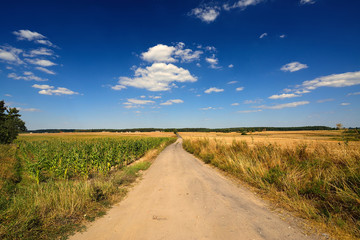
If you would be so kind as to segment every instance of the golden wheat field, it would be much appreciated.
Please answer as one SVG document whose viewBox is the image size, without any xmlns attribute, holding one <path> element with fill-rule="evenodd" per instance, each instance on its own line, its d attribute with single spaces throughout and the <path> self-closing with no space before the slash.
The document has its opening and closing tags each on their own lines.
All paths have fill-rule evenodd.
<svg viewBox="0 0 360 240">
<path fill-rule="evenodd" d="M 282 147 L 297 147 L 300 143 L 301 145 L 305 144 L 308 145 L 308 148 L 319 144 L 324 145 L 331 147 L 337 148 L 345 143 L 343 139 L 343 131 L 333 130 L 317 130 L 313 131 L 268 131 L 248 133 L 244 135 L 234 132 L 230 133 L 210 132 L 184 132 L 178 133 L 185 139 L 201 139 L 206 138 L 211 141 L 216 141 L 228 144 L 230 144 L 234 141 L 245 141 L 251 146 L 258 143 L 265 144 L 274 144 L 278 145 Z M 349 142 L 346 142 L 347 145 L 352 148 L 360 148 L 360 141 L 353 141 Z"/>
</svg>

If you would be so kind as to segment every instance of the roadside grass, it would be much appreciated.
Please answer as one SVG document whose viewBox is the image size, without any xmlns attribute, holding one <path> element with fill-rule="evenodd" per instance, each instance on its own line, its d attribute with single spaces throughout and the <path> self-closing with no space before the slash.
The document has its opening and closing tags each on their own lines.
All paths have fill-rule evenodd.
<svg viewBox="0 0 360 240">
<path fill-rule="evenodd" d="M 184 148 L 189 152 L 200 158 L 205 162 L 215 166 L 250 184 L 279 206 L 296 213 L 299 216 L 309 220 L 314 225 L 313 229 L 320 231 L 326 231 L 340 239 L 355 239 L 360 238 L 360 148 L 352 147 L 345 143 L 339 143 L 338 145 L 316 144 L 309 145 L 305 144 L 300 144 L 295 147 L 286 147 L 273 144 L 267 144 L 257 143 L 250 145 L 244 141 L 235 141 L 231 144 L 227 144 L 218 139 L 212 140 L 204 139 L 184 139 L 183 144 Z"/>
<path fill-rule="evenodd" d="M 176 140 L 174 138 L 169 138 L 160 145 L 146 152 L 143 157 L 144 161 L 134 162 L 130 165 L 119 168 L 115 166 L 109 172 L 93 172 L 87 177 L 80 176 L 69 178 L 59 178 L 55 177 L 49 178 L 43 181 L 36 181 L 32 174 L 28 172 L 27 162 L 22 159 L 19 155 L 19 147 L 15 145 L 0 145 L 0 194 L 0 239 L 66 239 L 68 235 L 75 231 L 83 229 L 83 224 L 88 221 L 93 221 L 98 217 L 104 215 L 107 209 L 113 204 L 119 201 L 126 195 L 128 187 L 141 175 L 141 171 L 145 170 L 150 167 L 152 159 L 168 145 Z"/>
</svg>

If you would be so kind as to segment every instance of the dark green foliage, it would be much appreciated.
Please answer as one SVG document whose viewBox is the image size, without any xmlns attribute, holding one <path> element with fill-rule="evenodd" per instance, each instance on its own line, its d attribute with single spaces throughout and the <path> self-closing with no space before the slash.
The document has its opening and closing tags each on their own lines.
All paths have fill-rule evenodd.
<svg viewBox="0 0 360 240">
<path fill-rule="evenodd" d="M 0 101 L 0 144 L 8 144 L 13 142 L 16 138 L 19 133 L 19 132 L 26 131 L 25 123 L 20 119 L 21 116 L 16 108 L 9 108 L 5 106 L 4 100 Z"/>
</svg>

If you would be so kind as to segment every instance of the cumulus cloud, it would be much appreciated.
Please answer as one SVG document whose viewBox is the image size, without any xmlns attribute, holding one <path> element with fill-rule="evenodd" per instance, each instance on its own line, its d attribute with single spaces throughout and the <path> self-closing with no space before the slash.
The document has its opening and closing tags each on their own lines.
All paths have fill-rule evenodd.
<svg viewBox="0 0 360 240">
<path fill-rule="evenodd" d="M 228 65 L 228 68 L 233 68 L 234 66 L 235 65 L 232 64 Z"/>
<path fill-rule="evenodd" d="M 49 60 L 41 59 L 27 59 L 25 60 L 32 64 L 37 65 L 44 67 L 48 67 L 56 65 L 58 65 Z"/>
<path fill-rule="evenodd" d="M 351 104 L 349 103 L 342 103 L 339 105 L 343 106 L 347 106 Z"/>
<path fill-rule="evenodd" d="M 179 99 L 172 99 L 174 100 L 169 100 L 160 104 L 161 105 L 171 105 L 175 103 L 176 104 L 183 103 L 183 100 Z"/>
<path fill-rule="evenodd" d="M 48 81 L 48 79 L 44 79 L 34 75 L 32 72 L 24 72 L 24 76 L 20 76 L 15 73 L 10 73 L 8 74 L 8 78 L 10 78 L 15 80 L 19 80 L 32 81 L 30 80 L 39 81 Z"/>
<path fill-rule="evenodd" d="M 190 13 L 188 14 L 194 16 L 204 22 L 209 23 L 213 22 L 219 16 L 220 12 L 220 7 L 216 6 L 212 6 L 202 5 L 204 6 L 200 6 L 197 8 L 192 9 Z"/>
<path fill-rule="evenodd" d="M 44 72 L 48 74 L 55 75 L 56 73 L 55 72 L 43 67 L 36 67 L 37 70 Z"/>
<path fill-rule="evenodd" d="M 300 0 L 300 4 L 302 5 L 309 4 L 313 4 L 316 2 L 313 0 Z"/>
<path fill-rule="evenodd" d="M 221 89 L 214 87 L 212 87 L 204 91 L 205 93 L 209 94 L 213 92 L 223 92 L 224 90 L 225 89 Z"/>
<path fill-rule="evenodd" d="M 7 63 L 17 64 L 21 64 L 24 62 L 19 58 L 19 54 L 23 52 L 21 49 L 19 49 L 9 46 L 4 46 L 0 47 L 0 60 L 1 60 Z"/>
<path fill-rule="evenodd" d="M 299 63 L 301 62 L 292 62 L 287 64 L 283 66 L 282 66 L 281 70 L 285 72 L 293 72 L 308 68 L 309 67 L 305 64 Z"/>
<path fill-rule="evenodd" d="M 279 95 L 273 95 L 268 98 L 271 99 L 281 99 L 290 98 L 299 97 L 302 95 L 290 94 L 281 94 Z"/>
<path fill-rule="evenodd" d="M 120 84 L 113 87 L 120 88 L 123 86 L 129 86 L 137 88 L 141 88 L 146 89 L 150 91 L 166 91 L 171 89 L 171 87 L 174 87 L 174 82 L 196 82 L 197 78 L 191 75 L 189 71 L 183 68 L 176 66 L 172 64 L 160 63 L 153 63 L 152 65 L 145 68 L 140 68 L 140 67 L 136 69 L 133 78 L 125 77 L 120 77 L 118 83 Z"/>
<path fill-rule="evenodd" d="M 55 88 L 54 86 L 46 85 L 41 85 L 35 84 L 32 86 L 33 88 L 42 89 L 37 93 L 44 95 L 73 95 L 80 94 L 69 89 L 63 87 L 59 87 Z"/>
<path fill-rule="evenodd" d="M 268 34 L 269 33 L 264 33 L 260 35 L 259 38 L 261 39 L 267 36 Z"/>
<path fill-rule="evenodd" d="M 182 62 L 190 62 L 201 59 L 200 58 L 200 56 L 203 52 L 199 50 L 195 51 L 194 51 L 190 49 L 185 49 L 185 44 L 181 42 L 174 46 L 169 46 L 161 44 L 159 44 L 155 46 L 148 49 L 148 51 L 141 54 L 141 58 L 146 61 L 149 62 L 162 62 L 164 63 L 177 62 L 179 58 Z"/>
<path fill-rule="evenodd" d="M 265 0 L 240 0 L 238 1 L 232 5 L 226 4 L 223 5 L 223 8 L 226 10 L 230 10 L 234 8 L 239 8 L 243 10 L 245 10 L 247 7 L 256 5 L 264 1 Z"/>
<path fill-rule="evenodd" d="M 285 38 L 286 36 L 287 35 L 283 34 L 278 37 L 282 38 Z"/>
<path fill-rule="evenodd" d="M 240 87 L 236 88 L 236 91 L 240 91 L 244 90 L 244 87 Z"/>
<path fill-rule="evenodd" d="M 200 56 L 203 52 L 199 50 L 195 51 L 194 51 L 190 49 L 184 49 L 185 44 L 181 42 L 176 46 L 176 50 L 174 53 L 175 57 L 177 57 L 181 59 L 181 62 L 190 62 L 201 59 L 200 58 Z"/>
<path fill-rule="evenodd" d="M 240 104 L 238 103 L 232 103 L 231 106 L 238 106 Z"/>
<path fill-rule="evenodd" d="M 177 49 L 176 48 L 172 46 L 162 45 L 164 44 L 159 44 L 155 46 L 148 49 L 148 51 L 141 54 L 141 58 L 146 61 L 151 62 L 173 62 L 177 61 L 172 57 L 173 52 Z"/>
<path fill-rule="evenodd" d="M 307 101 L 298 101 L 300 102 L 296 102 L 281 104 L 270 106 L 268 106 L 264 105 L 255 107 L 255 108 L 266 109 L 276 109 L 291 108 L 303 105 L 309 104 L 311 102 Z"/>
</svg>

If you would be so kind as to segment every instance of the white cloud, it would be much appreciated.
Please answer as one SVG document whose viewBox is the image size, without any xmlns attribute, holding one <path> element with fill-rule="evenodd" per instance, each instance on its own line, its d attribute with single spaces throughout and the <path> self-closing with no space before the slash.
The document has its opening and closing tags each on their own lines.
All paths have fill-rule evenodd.
<svg viewBox="0 0 360 240">
<path fill-rule="evenodd" d="M 47 67 L 56 65 L 58 65 L 54 63 L 49 60 L 39 59 L 25 59 L 30 63 L 36 65 L 42 66 L 43 67 Z"/>
<path fill-rule="evenodd" d="M 231 106 L 238 106 L 240 104 L 238 103 L 232 103 Z"/>
<path fill-rule="evenodd" d="M 200 108 L 200 110 L 205 110 L 203 111 L 211 110 L 215 110 L 220 108 L 208 107 L 204 107 L 206 108 Z"/>
<path fill-rule="evenodd" d="M 73 91 L 69 89 L 62 87 L 57 87 L 56 90 L 54 86 L 46 85 L 41 85 L 35 84 L 32 86 L 33 88 L 42 89 L 37 93 L 44 95 L 75 95 L 80 93 L 78 93 Z"/>
<path fill-rule="evenodd" d="M 234 8 L 242 8 L 240 9 L 244 10 L 249 6 L 256 5 L 264 1 L 265 0 L 239 0 L 234 4 L 230 6 L 231 5 L 225 4 L 224 3 L 223 8 L 226 10 L 230 10 Z"/>
<path fill-rule="evenodd" d="M 110 87 L 114 90 L 119 90 L 126 89 L 126 87 L 122 85 L 114 85 L 116 86 L 112 86 Z"/>
<path fill-rule="evenodd" d="M 146 61 L 151 62 L 173 62 L 177 61 L 172 57 L 173 52 L 177 49 L 176 48 L 172 46 L 162 45 L 164 44 L 159 44 L 155 46 L 148 49 L 148 51 L 141 54 L 141 58 Z"/>
<path fill-rule="evenodd" d="M 286 36 L 287 35 L 283 34 L 278 37 L 282 38 L 285 38 Z"/>
<path fill-rule="evenodd" d="M 257 110 L 250 110 L 238 111 L 238 113 L 249 113 L 260 112 L 263 110 L 259 109 Z"/>
<path fill-rule="evenodd" d="M 200 55 L 204 52 L 200 51 L 193 51 L 190 49 L 179 49 L 175 52 L 176 56 L 179 56 L 182 62 L 190 62 L 201 59 L 200 58 Z"/>
<path fill-rule="evenodd" d="M 143 105 L 154 104 L 155 102 L 151 100 L 147 100 L 131 98 L 126 100 L 128 101 L 123 103 L 125 105 L 124 107 L 129 109 L 132 108 L 138 108 L 142 106 Z"/>
<path fill-rule="evenodd" d="M 170 88 L 175 86 L 173 82 L 196 82 L 197 78 L 191 75 L 189 71 L 183 68 L 178 67 L 172 64 L 160 63 L 153 63 L 152 65 L 145 68 L 137 68 L 133 78 L 125 77 L 120 77 L 118 83 L 122 86 L 129 86 L 138 88 L 142 88 L 146 89 L 150 91 L 166 91 L 172 89 Z"/>
<path fill-rule="evenodd" d="M 198 8 L 192 9 L 189 15 L 192 15 L 198 18 L 204 22 L 209 23 L 213 22 L 219 16 L 220 12 L 220 8 L 216 6 L 208 6 L 204 5 L 199 7 Z"/>
<path fill-rule="evenodd" d="M 56 47 L 53 43 L 48 40 L 37 40 L 34 42 L 41 44 L 51 47 Z"/>
<path fill-rule="evenodd" d="M 43 67 L 36 67 L 36 69 L 46 73 L 48 74 L 55 75 L 56 73 L 55 72 Z"/>
<path fill-rule="evenodd" d="M 132 98 L 128 99 L 127 98 L 127 102 L 133 104 L 139 105 L 143 105 L 155 103 L 154 101 L 150 100 L 144 100 Z"/>
<path fill-rule="evenodd" d="M 198 67 L 201 67 L 201 64 L 200 63 L 196 63 L 197 68 Z"/>
<path fill-rule="evenodd" d="M 155 46 L 148 49 L 148 51 L 141 54 L 141 58 L 146 61 L 149 62 L 162 62 L 167 63 L 171 62 L 175 62 L 179 61 L 176 59 L 180 59 L 182 63 L 183 62 L 191 62 L 200 59 L 200 55 L 204 52 L 198 50 L 194 51 L 190 49 L 184 49 L 185 45 L 184 43 L 180 42 L 174 47 L 175 46 L 169 46 L 161 44 L 159 44 Z"/>
<path fill-rule="evenodd" d="M 239 81 L 231 81 L 226 84 L 234 84 L 238 82 Z"/>
<path fill-rule="evenodd" d="M 206 62 L 208 62 L 210 64 L 210 68 L 212 68 L 214 69 L 221 68 L 217 66 L 218 62 L 218 59 L 214 56 L 216 55 L 211 56 L 213 57 L 205 58 Z"/>
<path fill-rule="evenodd" d="M 293 62 L 289 63 L 285 65 L 280 69 L 285 72 L 289 71 L 287 72 L 292 72 L 299 71 L 299 70 L 308 68 L 309 67 L 305 64 L 303 64 L 299 62 Z"/>
<path fill-rule="evenodd" d="M 15 31 L 12 33 L 16 35 L 18 40 L 26 40 L 31 41 L 41 39 L 47 38 L 41 34 L 37 32 L 33 32 L 29 30 L 18 30 L 20 31 Z"/>
<path fill-rule="evenodd" d="M 355 93 L 351 93 L 347 94 L 347 96 L 358 95 L 360 95 L 360 92 L 353 92 Z"/>
<path fill-rule="evenodd" d="M 309 4 L 313 4 L 316 2 L 313 0 L 300 0 L 300 4 L 302 5 Z"/>
<path fill-rule="evenodd" d="M 261 39 L 269 35 L 267 34 L 269 33 L 264 33 L 260 35 L 259 38 Z"/>
<path fill-rule="evenodd" d="M 323 103 L 333 101 L 336 99 L 320 99 L 322 100 L 318 100 L 317 103 Z"/>
<path fill-rule="evenodd" d="M 47 89 L 52 89 L 55 87 L 48 85 L 43 85 L 36 84 L 32 85 L 33 88 L 44 89 L 42 90 Z"/>
<path fill-rule="evenodd" d="M 258 104 L 264 101 L 261 99 L 257 99 L 255 100 L 246 100 L 245 99 L 244 104 Z"/>
<path fill-rule="evenodd" d="M 351 104 L 349 103 L 342 103 L 339 105 L 343 106 L 347 106 Z"/>
<path fill-rule="evenodd" d="M 310 81 L 306 81 L 304 82 L 300 85 L 297 87 L 307 90 L 313 90 L 320 87 L 346 87 L 350 86 L 359 85 L 360 83 L 360 71 L 356 72 L 350 72 L 339 74 L 334 74 L 326 76 L 323 76 Z"/>
<path fill-rule="evenodd" d="M 309 104 L 311 102 L 307 101 L 298 101 L 300 102 L 296 102 L 281 104 L 270 106 L 268 106 L 264 105 L 255 107 L 255 108 L 266 109 L 276 109 L 291 108 L 303 105 Z"/>
<path fill-rule="evenodd" d="M 228 68 L 233 68 L 234 66 L 235 65 L 232 64 L 228 65 Z"/>
<path fill-rule="evenodd" d="M 169 100 L 160 104 L 161 105 L 171 105 L 175 103 L 176 104 L 183 103 L 183 100 L 179 99 L 172 99 L 174 100 Z"/>
<path fill-rule="evenodd" d="M 17 80 L 21 80 L 32 81 L 30 80 L 39 81 L 48 81 L 48 79 L 44 79 L 34 75 L 33 74 L 32 72 L 24 72 L 24 75 L 26 76 L 19 76 L 15 73 L 12 73 L 8 74 L 8 78 L 14 79 Z"/>
<path fill-rule="evenodd" d="M 223 92 L 224 90 L 225 89 L 221 89 L 214 87 L 212 87 L 204 91 L 205 93 L 209 94 L 213 92 Z"/>
<path fill-rule="evenodd" d="M 244 90 L 244 87 L 240 87 L 236 88 L 236 91 L 240 91 Z"/>
<path fill-rule="evenodd" d="M 10 94 L 4 94 L 4 96 L 8 97 L 12 97 L 12 95 Z"/>
<path fill-rule="evenodd" d="M 271 99 L 283 99 L 288 98 L 299 97 L 302 95 L 290 94 L 281 94 L 279 95 L 273 95 L 268 98 Z"/>
<path fill-rule="evenodd" d="M 0 47 L 0 60 L 2 60 L 6 62 L 7 63 L 12 63 L 21 64 L 24 62 L 19 58 L 19 54 L 23 51 L 20 49 L 15 48 L 13 47 L 7 46 L 4 46 Z"/>
<path fill-rule="evenodd" d="M 37 49 L 31 50 L 29 54 L 30 55 L 24 55 L 27 56 L 32 57 L 40 55 L 45 56 L 50 56 L 54 55 L 54 53 L 51 49 L 43 48 L 39 48 Z"/>
<path fill-rule="evenodd" d="M 159 96 L 149 96 L 149 98 L 154 99 L 161 99 L 163 97 Z"/>
<path fill-rule="evenodd" d="M 18 110 L 28 112 L 40 112 L 40 110 L 35 108 L 26 108 L 16 107 Z"/>
</svg>

